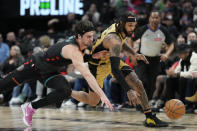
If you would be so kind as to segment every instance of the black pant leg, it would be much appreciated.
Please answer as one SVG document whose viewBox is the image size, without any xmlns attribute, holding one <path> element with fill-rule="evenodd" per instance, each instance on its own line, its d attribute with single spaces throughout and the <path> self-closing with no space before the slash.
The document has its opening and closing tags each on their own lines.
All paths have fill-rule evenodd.
<svg viewBox="0 0 197 131">
<path fill-rule="evenodd" d="M 175 78 L 169 77 L 171 78 L 167 78 L 166 83 L 166 100 L 175 99 L 175 92 L 178 91 L 179 82 L 178 84 L 179 78 Z"/>
<path fill-rule="evenodd" d="M 150 64 L 146 65 L 148 66 L 147 72 L 148 72 L 147 76 L 149 77 L 147 78 L 149 82 L 149 83 L 148 87 L 149 85 L 149 91 L 150 89 L 148 96 L 149 99 L 151 99 L 155 90 L 156 86 L 155 88 L 156 80 L 156 78 L 159 74 L 161 70 L 161 66 L 159 60 L 155 59 L 153 60 L 152 61 L 151 59 Z"/>
<path fill-rule="evenodd" d="M 64 76 L 60 75 L 56 75 L 52 76 L 52 75 L 46 79 L 45 80 L 44 84 L 46 87 L 54 89 L 54 91 L 53 91 L 46 96 L 46 97 L 35 102 L 32 102 L 32 106 L 35 110 L 36 109 L 49 105 L 62 102 L 64 99 L 68 99 L 71 95 L 72 89 L 71 91 L 71 87 L 68 82 L 65 78 Z"/>
<path fill-rule="evenodd" d="M 184 102 L 186 93 L 186 89 L 188 80 L 187 78 L 180 77 L 179 80 L 179 91 L 178 89 L 180 97 L 179 99 Z"/>
<path fill-rule="evenodd" d="M 22 83 L 30 80 L 37 79 L 39 78 L 39 74 L 36 73 L 36 68 L 34 62 L 32 62 L 30 63 L 31 58 L 29 58 L 26 62 L 30 62 L 27 64 L 24 64 L 20 66 L 12 72 L 5 77 L 5 78 L 0 80 L 0 93 L 3 92 L 7 91 L 12 90 L 13 87 Z"/>
</svg>

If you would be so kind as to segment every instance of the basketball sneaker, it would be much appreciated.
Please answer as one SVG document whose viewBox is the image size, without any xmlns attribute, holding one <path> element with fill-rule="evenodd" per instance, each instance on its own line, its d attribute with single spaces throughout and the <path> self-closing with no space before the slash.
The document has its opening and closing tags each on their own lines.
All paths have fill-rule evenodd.
<svg viewBox="0 0 197 131">
<path fill-rule="evenodd" d="M 31 103 L 26 103 L 22 105 L 21 104 L 21 108 L 23 112 L 24 117 L 23 115 L 23 120 L 25 124 L 25 125 L 30 126 L 32 126 L 32 117 L 35 112 L 36 109 L 33 109 L 31 105 Z"/>
<path fill-rule="evenodd" d="M 168 123 L 163 121 L 156 117 L 156 114 L 154 114 L 149 117 L 147 117 L 144 123 L 145 126 L 148 127 L 167 127 L 168 125 Z"/>
</svg>

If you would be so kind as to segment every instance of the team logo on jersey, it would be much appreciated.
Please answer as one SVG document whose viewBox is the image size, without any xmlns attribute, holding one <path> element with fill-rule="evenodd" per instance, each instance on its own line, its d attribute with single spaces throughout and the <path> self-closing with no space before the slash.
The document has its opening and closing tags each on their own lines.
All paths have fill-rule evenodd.
<svg viewBox="0 0 197 131">
<path fill-rule="evenodd" d="M 154 41 L 162 41 L 162 38 L 154 38 Z"/>
</svg>

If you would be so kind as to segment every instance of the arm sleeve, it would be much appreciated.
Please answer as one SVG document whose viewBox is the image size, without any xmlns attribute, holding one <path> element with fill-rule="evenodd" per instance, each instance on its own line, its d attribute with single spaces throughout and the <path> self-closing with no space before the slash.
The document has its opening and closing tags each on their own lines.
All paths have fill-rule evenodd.
<svg viewBox="0 0 197 131">
<path fill-rule="evenodd" d="M 112 73 L 120 84 L 125 90 L 127 92 L 131 89 L 127 83 L 122 72 L 121 72 L 119 68 L 120 62 L 120 57 L 110 57 L 111 65 L 111 67 Z"/>
<path fill-rule="evenodd" d="M 84 58 L 84 62 L 88 62 L 91 57 L 91 54 L 86 54 L 82 57 Z"/>
</svg>

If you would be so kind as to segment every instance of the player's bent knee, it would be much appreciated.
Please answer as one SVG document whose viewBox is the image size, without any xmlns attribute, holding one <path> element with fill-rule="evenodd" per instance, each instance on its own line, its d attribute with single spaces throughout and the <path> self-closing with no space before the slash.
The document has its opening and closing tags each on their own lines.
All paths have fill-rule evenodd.
<svg viewBox="0 0 197 131">
<path fill-rule="evenodd" d="M 89 100 L 89 105 L 94 107 L 95 106 L 99 103 L 100 99 L 99 97 L 94 97 L 94 98 Z"/>
<path fill-rule="evenodd" d="M 90 103 L 89 101 L 89 105 L 94 107 L 99 103 L 100 99 L 98 101 L 96 100 L 92 100 Z"/>
<path fill-rule="evenodd" d="M 63 86 L 62 88 L 58 90 L 59 94 L 61 94 L 61 96 L 62 100 L 67 99 L 71 97 L 72 90 L 70 86 Z"/>
</svg>

